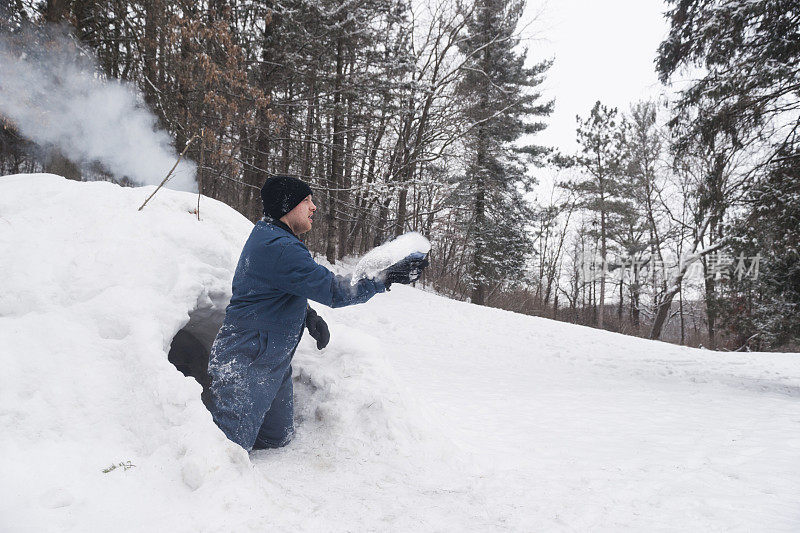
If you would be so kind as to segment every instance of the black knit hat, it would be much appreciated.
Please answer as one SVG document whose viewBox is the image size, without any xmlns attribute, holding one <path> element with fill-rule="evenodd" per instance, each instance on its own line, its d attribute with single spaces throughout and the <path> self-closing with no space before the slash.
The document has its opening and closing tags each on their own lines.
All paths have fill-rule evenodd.
<svg viewBox="0 0 800 533">
<path fill-rule="evenodd" d="M 282 175 L 270 177 L 266 180 L 261 190 L 261 194 L 265 216 L 278 220 L 293 209 L 303 200 L 309 195 L 313 194 L 309 185 L 298 178 Z"/>
</svg>

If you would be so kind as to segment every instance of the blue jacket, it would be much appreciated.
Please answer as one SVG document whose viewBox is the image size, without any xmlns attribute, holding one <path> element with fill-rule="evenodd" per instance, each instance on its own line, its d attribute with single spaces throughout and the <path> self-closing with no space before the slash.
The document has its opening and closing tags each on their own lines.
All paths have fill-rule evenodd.
<svg viewBox="0 0 800 533">
<path fill-rule="evenodd" d="M 262 221 L 256 223 L 243 249 L 233 280 L 231 301 L 226 311 L 225 323 L 240 329 L 254 329 L 268 333 L 267 355 L 270 360 L 291 353 L 299 342 L 305 322 L 308 298 L 330 307 L 339 307 L 366 302 L 375 294 L 387 290 L 380 280 L 362 279 L 352 286 L 350 277 L 338 276 L 314 261 L 306 246 L 280 221 Z"/>
</svg>

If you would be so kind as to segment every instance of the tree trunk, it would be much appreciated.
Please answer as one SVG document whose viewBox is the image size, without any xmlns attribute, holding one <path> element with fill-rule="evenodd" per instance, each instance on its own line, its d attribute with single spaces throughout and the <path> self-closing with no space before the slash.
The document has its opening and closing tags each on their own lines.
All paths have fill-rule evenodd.
<svg viewBox="0 0 800 533">
<path fill-rule="evenodd" d="M 373 244 L 376 247 L 382 244 L 384 239 L 386 227 L 388 223 L 389 206 L 391 202 L 391 198 L 388 198 L 380 203 L 379 210 L 378 221 Z"/>
<path fill-rule="evenodd" d="M 707 322 L 708 340 L 708 345 L 709 349 L 716 350 L 716 301 L 716 294 L 715 290 L 716 286 L 716 281 L 713 272 L 710 276 L 708 272 L 705 272 L 705 277 L 704 284 Z"/>
<path fill-rule="evenodd" d="M 638 334 L 640 323 L 640 284 L 639 286 L 640 264 L 635 261 L 632 267 L 633 283 L 631 287 L 631 294 L 630 305 L 633 323 Z"/>
<path fill-rule="evenodd" d="M 311 175 L 311 171 L 313 154 L 313 147 L 312 138 L 314 130 L 314 117 L 316 94 L 316 78 L 312 73 L 308 82 L 308 89 L 307 108 L 306 121 L 303 144 L 303 155 L 301 167 L 301 175 L 302 179 L 307 179 Z"/>
<path fill-rule="evenodd" d="M 160 0 L 148 0 L 145 4 L 145 19 L 144 38 L 142 43 L 143 53 L 143 73 L 145 77 L 143 85 L 143 91 L 144 97 L 150 109 L 158 110 L 156 86 L 158 82 L 158 51 L 159 37 L 158 33 L 159 24 L 163 11 L 163 7 Z M 163 114 L 160 111 L 156 114 L 163 120 Z"/>
<path fill-rule="evenodd" d="M 55 24 L 61 23 L 66 17 L 70 10 L 72 0 L 47 0 L 44 15 L 47 22 Z"/>
<path fill-rule="evenodd" d="M 289 104 L 285 113 L 285 124 L 283 128 L 282 153 L 281 162 L 281 174 L 288 174 L 290 169 L 290 162 L 292 157 L 291 146 L 292 126 L 294 111 L 294 106 L 292 105 L 294 93 L 294 85 L 291 78 L 288 83 L 287 96 L 287 101 Z M 307 178 L 302 178 L 306 180 Z"/>
<path fill-rule="evenodd" d="M 484 237 L 485 215 L 485 188 L 482 165 L 483 161 L 482 147 L 479 146 L 476 182 L 476 189 L 474 205 L 475 226 L 476 230 L 475 235 L 475 247 L 473 261 L 473 287 L 471 297 L 471 302 L 480 305 L 484 305 L 486 289 L 484 254 L 485 254 L 483 241 Z"/>
<path fill-rule="evenodd" d="M 684 315 L 683 302 L 682 291 L 679 291 L 679 305 L 680 327 L 680 344 L 685 346 L 685 322 Z"/>
<path fill-rule="evenodd" d="M 604 181 L 602 177 L 599 178 L 600 190 L 600 206 L 601 238 L 601 270 L 600 287 L 599 306 L 597 324 L 598 328 L 603 329 L 604 325 L 605 288 L 606 282 L 607 248 L 606 233 L 606 215 L 605 200 Z"/>
<path fill-rule="evenodd" d="M 354 130 L 355 122 L 352 95 L 347 95 L 347 121 L 345 129 L 344 167 L 340 186 L 337 197 L 337 201 L 340 208 L 338 247 L 337 257 L 341 259 L 349 253 L 348 245 L 350 230 L 352 223 L 351 210 L 348 206 L 351 201 L 352 196 L 349 190 L 352 186 L 353 152 L 353 145 L 356 136 Z"/>
<path fill-rule="evenodd" d="M 684 260 L 680 267 L 678 272 L 671 282 L 658 308 L 650 334 L 650 339 L 659 339 L 665 322 L 671 309 L 671 304 L 674 297 L 679 291 L 684 277 L 690 265 L 703 256 L 711 252 L 720 248 L 724 243 L 723 239 L 705 249 L 698 252 L 697 250 L 703 238 L 709 223 L 707 220 L 700 229 L 693 241 L 690 255 Z"/>
<path fill-rule="evenodd" d="M 473 261 L 473 287 L 471 297 L 472 304 L 485 305 L 486 289 L 486 271 L 484 242 L 485 236 L 486 214 L 486 168 L 486 137 L 488 133 L 482 124 L 478 129 L 476 138 L 477 144 L 477 149 L 475 169 L 475 190 L 474 209 L 475 245 Z M 486 72 L 490 71 L 489 45 L 484 48 L 482 63 Z M 485 87 L 481 94 L 481 109 L 487 109 L 489 96 Z M 491 29 L 487 27 L 485 28 L 487 32 Z"/>
<path fill-rule="evenodd" d="M 398 196 L 398 208 L 397 221 L 395 225 L 395 236 L 398 236 L 404 233 L 406 224 L 407 213 L 408 189 L 406 184 L 402 184 Z"/>
<path fill-rule="evenodd" d="M 326 258 L 332 265 L 336 262 L 337 217 L 341 217 L 342 213 L 337 214 L 336 210 L 343 211 L 342 206 L 338 205 L 337 196 L 337 189 L 341 188 L 342 182 L 344 146 L 344 133 L 342 95 L 344 60 L 344 40 L 341 35 L 337 38 L 336 51 L 336 74 L 333 93 L 332 142 L 330 165 L 330 173 L 328 182 L 329 190 L 328 221 L 326 249 Z"/>
</svg>

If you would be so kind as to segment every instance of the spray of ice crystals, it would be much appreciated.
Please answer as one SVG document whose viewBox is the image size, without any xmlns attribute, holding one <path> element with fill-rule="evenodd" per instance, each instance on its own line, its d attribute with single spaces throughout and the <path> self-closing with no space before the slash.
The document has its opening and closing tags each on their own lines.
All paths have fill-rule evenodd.
<svg viewBox="0 0 800 533">
<path fill-rule="evenodd" d="M 15 34 L 0 33 L 0 118 L 7 120 L 24 136 L 44 147 L 56 147 L 77 164 L 98 163 L 117 178 L 125 178 L 142 185 L 159 183 L 178 159 L 167 133 L 157 129 L 157 120 L 141 100 L 134 86 L 102 76 L 92 59 L 87 57 L 64 32 L 51 29 L 46 31 L 28 31 Z M 183 159 L 167 186 L 177 190 L 196 191 L 195 164 Z"/>
</svg>

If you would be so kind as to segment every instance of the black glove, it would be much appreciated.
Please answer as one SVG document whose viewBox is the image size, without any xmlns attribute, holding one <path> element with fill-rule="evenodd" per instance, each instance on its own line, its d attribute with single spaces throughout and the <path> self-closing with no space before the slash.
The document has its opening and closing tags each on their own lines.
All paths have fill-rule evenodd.
<svg viewBox="0 0 800 533">
<path fill-rule="evenodd" d="M 389 290 L 392 283 L 410 284 L 418 279 L 422 273 L 423 269 L 428 266 L 429 263 L 424 253 L 415 252 L 381 272 L 381 277 L 387 290 Z"/>
<path fill-rule="evenodd" d="M 328 326 L 324 320 L 311 308 L 307 306 L 306 325 L 310 335 L 317 341 L 317 348 L 321 350 L 326 347 L 330 339 L 330 334 Z"/>
</svg>

